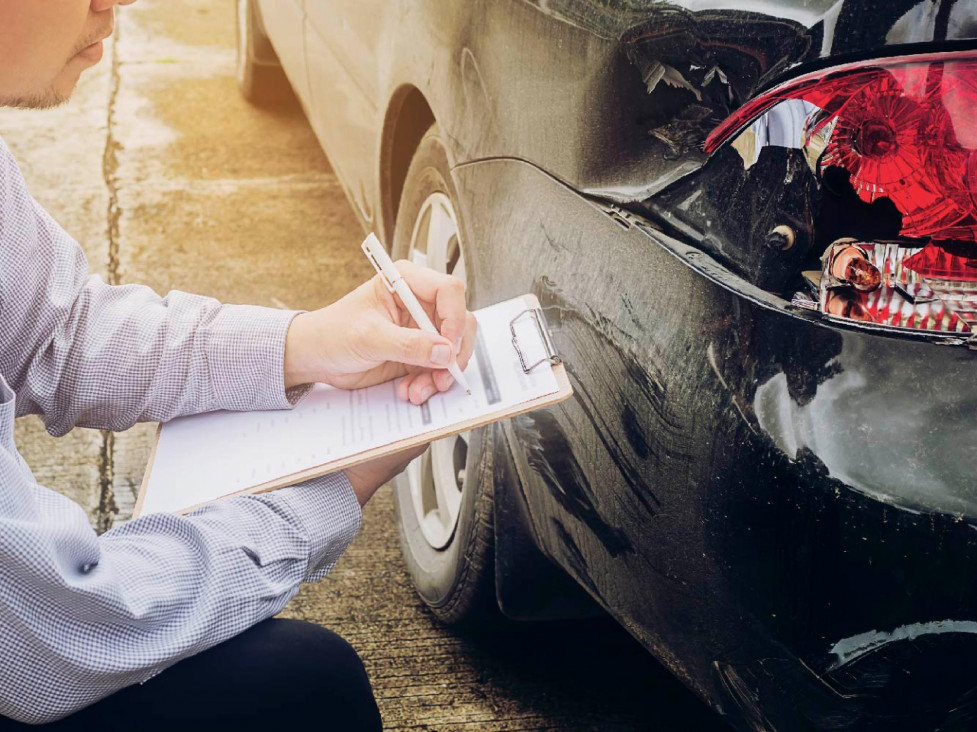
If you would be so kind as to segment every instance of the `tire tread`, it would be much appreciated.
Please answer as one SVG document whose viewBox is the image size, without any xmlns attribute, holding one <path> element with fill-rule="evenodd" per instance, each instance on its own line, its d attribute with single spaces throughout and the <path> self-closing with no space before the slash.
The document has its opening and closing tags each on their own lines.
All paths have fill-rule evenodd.
<svg viewBox="0 0 977 732">
<path fill-rule="evenodd" d="M 494 509 L 492 457 L 490 450 L 484 452 L 480 461 L 478 481 L 479 494 L 475 501 L 474 525 L 462 559 L 462 571 L 455 591 L 446 603 L 439 607 L 431 608 L 435 615 L 445 623 L 457 626 L 466 626 L 495 624 L 501 618 L 496 599 L 494 576 Z"/>
</svg>

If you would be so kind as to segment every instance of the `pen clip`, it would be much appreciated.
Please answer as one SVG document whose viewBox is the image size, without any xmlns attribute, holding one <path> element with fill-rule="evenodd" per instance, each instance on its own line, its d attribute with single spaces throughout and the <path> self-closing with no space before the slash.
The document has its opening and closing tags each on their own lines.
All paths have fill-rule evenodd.
<svg viewBox="0 0 977 732">
<path fill-rule="evenodd" d="M 365 240 L 361 247 L 361 248 L 379 275 L 385 286 L 391 293 L 395 292 L 395 288 L 384 272 L 380 264 L 377 260 L 368 246 Z"/>
</svg>

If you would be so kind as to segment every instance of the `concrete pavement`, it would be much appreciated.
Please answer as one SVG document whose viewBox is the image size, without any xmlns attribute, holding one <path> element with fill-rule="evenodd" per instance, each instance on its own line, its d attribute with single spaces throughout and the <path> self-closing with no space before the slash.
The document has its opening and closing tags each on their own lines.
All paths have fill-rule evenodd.
<svg viewBox="0 0 977 732">
<path fill-rule="evenodd" d="M 116 35 L 100 67 L 87 73 L 71 105 L 44 112 L 0 111 L 0 132 L 19 158 L 33 193 L 84 246 L 93 270 L 112 283 L 144 282 L 161 292 L 177 289 L 274 307 L 313 308 L 335 299 L 372 274 L 357 246 L 363 235 L 326 160 L 299 109 L 265 113 L 242 102 L 234 86 L 233 9 L 230 0 L 145 0 L 119 12 Z M 327 625 L 348 638 L 361 654 L 371 675 L 388 730 L 575 730 L 704 729 L 715 724 L 710 716 L 613 624 L 535 626 L 483 635 L 459 635 L 436 624 L 413 593 L 401 560 L 389 493 L 383 492 L 367 507 L 363 532 L 327 580 L 304 589 L 282 614 Z M 96 528 L 103 530 L 129 518 L 155 426 L 141 425 L 117 435 L 79 428 L 58 441 L 48 436 L 37 418 L 18 421 L 17 441 L 40 482 L 66 493 L 86 507 Z"/>
</svg>

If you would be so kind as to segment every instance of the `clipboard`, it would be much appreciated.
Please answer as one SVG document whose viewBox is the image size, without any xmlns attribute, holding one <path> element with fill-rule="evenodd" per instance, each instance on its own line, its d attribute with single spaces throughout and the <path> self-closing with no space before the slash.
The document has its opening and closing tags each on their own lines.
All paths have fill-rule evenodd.
<svg viewBox="0 0 977 732">
<path fill-rule="evenodd" d="M 542 309 L 535 295 L 528 294 L 505 303 L 524 305 L 510 322 L 511 343 L 524 374 L 532 374 L 536 369 L 550 368 L 558 389 L 551 393 L 481 414 L 474 418 L 449 424 L 438 429 L 420 432 L 401 439 L 248 486 L 171 511 L 184 515 L 213 501 L 236 496 L 267 492 L 347 468 L 376 458 L 474 429 L 520 414 L 554 405 L 571 397 L 573 393 L 564 365 L 552 342 Z M 132 518 L 140 517 L 144 508 L 157 455 L 163 424 L 157 429 Z M 524 339 L 537 337 L 534 349 Z M 538 358 L 527 355 L 534 350 L 538 353 Z"/>
</svg>

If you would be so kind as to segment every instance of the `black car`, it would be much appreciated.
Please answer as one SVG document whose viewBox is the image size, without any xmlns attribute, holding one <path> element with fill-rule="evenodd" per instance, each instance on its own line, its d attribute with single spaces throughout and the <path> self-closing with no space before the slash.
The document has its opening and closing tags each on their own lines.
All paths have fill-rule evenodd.
<svg viewBox="0 0 977 732">
<path fill-rule="evenodd" d="M 422 599 L 447 623 L 553 618 L 606 611 L 732 724 L 740 729 L 967 730 L 977 715 L 977 191 L 977 3 L 973 0 L 753 0 L 749 2 L 634 0 L 238 0 L 240 84 L 255 103 L 273 102 L 291 82 L 365 229 L 375 230 L 395 254 L 466 278 L 472 308 L 528 292 L 538 295 L 576 392 L 572 401 L 433 446 L 398 482 L 395 498 L 407 567 Z"/>
</svg>

